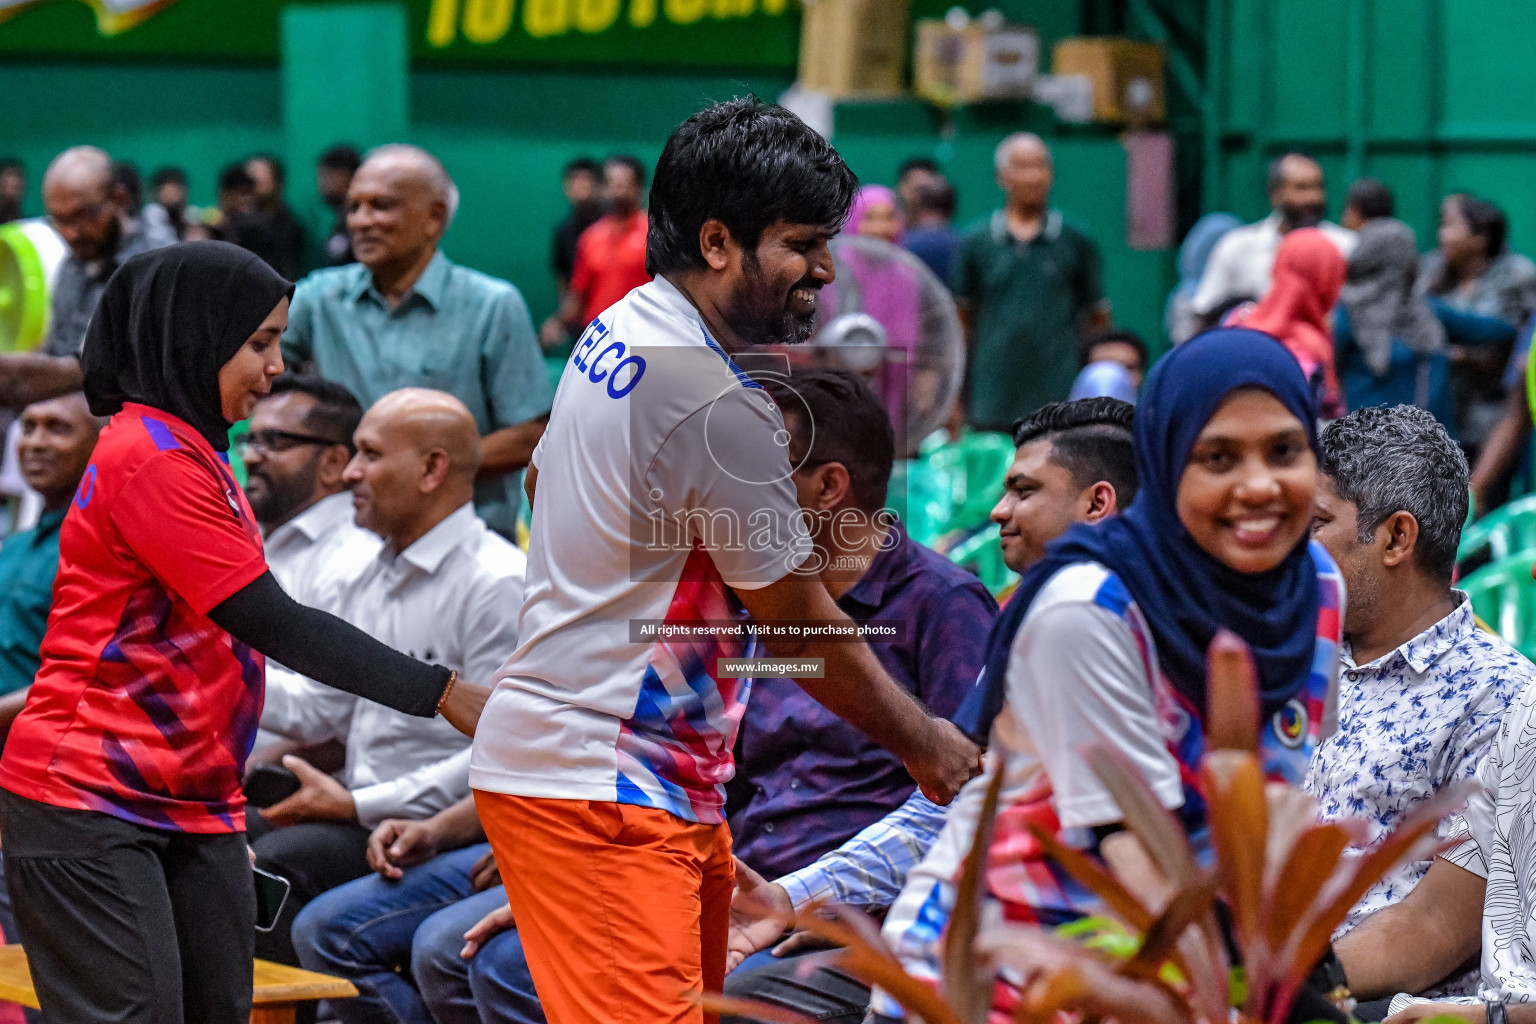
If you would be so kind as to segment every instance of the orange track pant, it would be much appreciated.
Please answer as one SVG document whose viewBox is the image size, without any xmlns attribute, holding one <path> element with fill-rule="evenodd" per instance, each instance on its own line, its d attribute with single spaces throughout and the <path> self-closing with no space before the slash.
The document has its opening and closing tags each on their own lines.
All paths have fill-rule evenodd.
<svg viewBox="0 0 1536 1024">
<path fill-rule="evenodd" d="M 702 989 L 718 993 L 723 982 L 734 871 L 728 826 L 692 824 L 658 809 L 608 802 L 528 798 L 476 790 L 476 807 L 497 860 L 540 1001 L 550 1024 L 709 1024 L 717 1020 L 689 1002 L 685 994 Z"/>
</svg>

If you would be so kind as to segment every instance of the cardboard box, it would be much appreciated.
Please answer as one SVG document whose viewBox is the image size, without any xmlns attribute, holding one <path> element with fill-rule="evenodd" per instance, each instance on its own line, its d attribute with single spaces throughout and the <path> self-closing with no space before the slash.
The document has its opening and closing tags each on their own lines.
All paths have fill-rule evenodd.
<svg viewBox="0 0 1536 1024">
<path fill-rule="evenodd" d="M 837 97 L 865 97 L 893 96 L 902 94 L 907 42 L 909 0 L 804 0 L 798 80 L 805 89 Z"/>
<path fill-rule="evenodd" d="M 1166 114 L 1162 49 L 1156 44 L 1111 37 L 1096 38 L 1082 37 L 1062 40 L 1053 51 L 1052 70 L 1055 75 L 1084 75 L 1093 82 L 1095 120 L 1108 123 L 1144 125 L 1163 122 Z"/>
<path fill-rule="evenodd" d="M 943 106 L 993 99 L 1028 99 L 1039 64 L 1040 43 L 1037 31 L 1024 25 L 994 25 L 979 19 L 957 25 L 938 19 L 921 19 L 917 24 L 914 78 L 914 90 L 921 96 Z"/>
</svg>

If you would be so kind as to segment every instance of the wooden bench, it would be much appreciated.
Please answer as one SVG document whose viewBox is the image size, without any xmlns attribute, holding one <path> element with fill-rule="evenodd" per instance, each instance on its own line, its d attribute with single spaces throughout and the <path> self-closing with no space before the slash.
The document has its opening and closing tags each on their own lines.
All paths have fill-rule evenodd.
<svg viewBox="0 0 1536 1024">
<path fill-rule="evenodd" d="M 325 999 L 349 998 L 359 993 L 349 981 L 257 959 L 254 963 L 254 995 L 251 1024 L 292 1024 L 299 1003 Z M 0 945 L 0 1000 L 35 1009 L 39 1007 L 23 948 L 19 945 Z"/>
</svg>

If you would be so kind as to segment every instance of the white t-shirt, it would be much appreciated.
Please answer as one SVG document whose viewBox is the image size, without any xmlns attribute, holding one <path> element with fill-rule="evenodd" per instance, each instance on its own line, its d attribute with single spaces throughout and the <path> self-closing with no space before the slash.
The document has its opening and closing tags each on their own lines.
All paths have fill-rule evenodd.
<svg viewBox="0 0 1536 1024">
<path fill-rule="evenodd" d="M 746 617 L 730 589 L 755 589 L 777 582 L 808 558 L 811 543 L 795 499 L 782 415 L 764 390 L 743 373 L 712 338 L 693 304 L 670 282 L 660 278 L 635 290 L 595 319 L 577 343 L 561 378 L 546 432 L 532 457 L 538 474 L 519 647 L 503 667 L 477 730 L 471 773 L 473 788 L 530 797 L 610 801 L 662 808 L 688 821 L 722 822 L 723 784 L 733 773 L 731 750 L 747 696 L 748 680 L 716 678 L 717 658 L 743 656 L 751 645 L 747 634 L 660 637 L 654 625 L 699 620 L 740 630 Z"/>
</svg>

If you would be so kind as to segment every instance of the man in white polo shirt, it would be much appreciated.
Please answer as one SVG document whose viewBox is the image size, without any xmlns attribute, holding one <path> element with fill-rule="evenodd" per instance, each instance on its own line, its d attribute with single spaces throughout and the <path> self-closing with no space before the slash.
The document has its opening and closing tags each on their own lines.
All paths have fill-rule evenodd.
<svg viewBox="0 0 1536 1024">
<path fill-rule="evenodd" d="M 813 572 L 797 572 L 812 550 L 790 477 L 786 432 L 777 406 L 731 359 L 752 344 L 806 341 L 814 323 L 816 291 L 834 277 L 827 244 L 846 216 L 857 181 L 828 143 L 784 109 L 745 98 L 714 106 L 690 118 L 669 138 L 653 179 L 647 268 L 657 277 L 597 317 L 572 351 L 526 485 L 534 508 L 519 647 L 503 668 L 477 731 L 471 774 L 480 816 L 499 863 L 539 996 L 551 1024 L 612 1020 L 703 1021 L 687 992 L 718 989 L 724 973 L 732 868 L 721 786 L 732 774 L 731 748 L 747 695 L 747 681 L 719 671 L 719 659 L 743 656 L 756 646 L 741 628 L 751 616 L 773 656 L 823 658 L 826 677 L 800 680 L 812 696 L 898 754 L 927 794 L 945 803 L 977 768 L 977 750 L 948 723 L 932 718 L 886 676 L 865 644 L 809 639 L 793 623 L 851 626 Z"/>
</svg>

